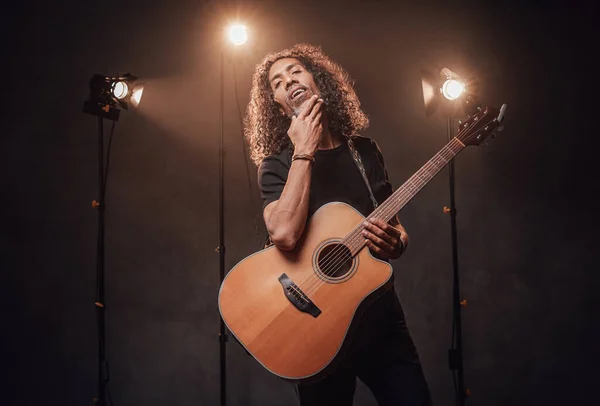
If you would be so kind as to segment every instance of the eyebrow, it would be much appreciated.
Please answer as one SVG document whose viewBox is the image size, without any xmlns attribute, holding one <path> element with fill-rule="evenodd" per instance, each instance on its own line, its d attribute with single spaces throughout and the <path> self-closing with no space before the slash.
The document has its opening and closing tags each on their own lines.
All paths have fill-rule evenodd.
<svg viewBox="0 0 600 406">
<path fill-rule="evenodd" d="M 291 63 L 284 68 L 284 71 L 288 71 L 295 67 L 296 66 L 303 66 L 299 63 Z M 273 84 L 272 83 L 273 81 L 278 78 L 281 77 L 281 73 L 277 73 L 270 79 L 269 83 Z"/>
</svg>

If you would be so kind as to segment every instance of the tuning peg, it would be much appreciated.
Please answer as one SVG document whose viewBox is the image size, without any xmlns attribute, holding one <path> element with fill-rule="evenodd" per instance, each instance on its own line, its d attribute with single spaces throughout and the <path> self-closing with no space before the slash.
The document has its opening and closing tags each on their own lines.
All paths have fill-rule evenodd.
<svg viewBox="0 0 600 406">
<path fill-rule="evenodd" d="M 500 125 L 497 129 L 497 131 L 503 131 L 504 127 L 504 125 Z"/>
</svg>

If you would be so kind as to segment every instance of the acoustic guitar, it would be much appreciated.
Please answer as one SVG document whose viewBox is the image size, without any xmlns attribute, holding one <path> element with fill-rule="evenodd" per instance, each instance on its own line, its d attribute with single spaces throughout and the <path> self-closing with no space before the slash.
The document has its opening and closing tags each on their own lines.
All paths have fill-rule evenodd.
<svg viewBox="0 0 600 406">
<path fill-rule="evenodd" d="M 373 258 L 361 234 L 365 218 L 351 206 L 340 202 L 333 202 L 320 207 L 308 221 L 302 237 L 292 251 L 284 251 L 272 246 L 246 257 L 231 269 L 221 284 L 218 301 L 220 313 L 225 324 L 242 346 L 270 372 L 284 379 L 303 383 L 320 379 L 334 368 L 343 356 L 362 310 L 370 303 L 392 287 L 392 268 L 389 263 Z M 466 146 L 481 144 L 488 136 L 494 137 L 503 120 L 506 104 L 499 108 L 480 108 L 458 127 L 457 135 L 368 216 L 388 222 L 397 213 Z"/>
</svg>

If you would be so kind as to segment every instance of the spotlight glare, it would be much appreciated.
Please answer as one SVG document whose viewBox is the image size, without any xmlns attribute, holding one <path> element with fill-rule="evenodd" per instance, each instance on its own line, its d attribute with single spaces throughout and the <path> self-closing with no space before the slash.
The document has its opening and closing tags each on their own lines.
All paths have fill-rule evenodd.
<svg viewBox="0 0 600 406">
<path fill-rule="evenodd" d="M 234 24 L 229 27 L 228 32 L 228 36 L 230 41 L 235 45 L 240 45 L 244 44 L 247 40 L 248 36 L 247 35 L 247 30 L 245 26 L 241 24 Z"/>
<path fill-rule="evenodd" d="M 119 81 L 115 83 L 114 83 L 112 92 L 115 97 L 120 100 L 126 97 L 129 91 L 128 86 L 124 81 Z"/>
<path fill-rule="evenodd" d="M 140 87 L 134 88 L 134 89 L 131 96 L 131 101 L 134 107 L 137 107 L 139 104 L 141 100 L 142 94 L 144 89 L 143 86 L 138 86 Z"/>
<path fill-rule="evenodd" d="M 442 92 L 444 96 L 449 100 L 454 100 L 460 97 L 464 90 L 464 84 L 455 79 L 447 79 L 444 83 L 442 87 Z"/>
</svg>

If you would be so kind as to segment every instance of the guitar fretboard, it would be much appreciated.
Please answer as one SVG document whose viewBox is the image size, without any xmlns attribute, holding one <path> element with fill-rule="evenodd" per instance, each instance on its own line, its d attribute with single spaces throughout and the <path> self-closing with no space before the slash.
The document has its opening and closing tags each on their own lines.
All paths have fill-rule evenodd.
<svg viewBox="0 0 600 406">
<path fill-rule="evenodd" d="M 393 217 L 432 179 L 466 146 L 460 140 L 455 137 L 414 174 L 400 187 L 370 214 L 367 218 L 376 218 L 387 222 Z M 351 251 L 353 256 L 364 247 L 364 239 L 361 234 L 365 226 L 361 224 L 346 237 L 343 242 Z"/>
</svg>

